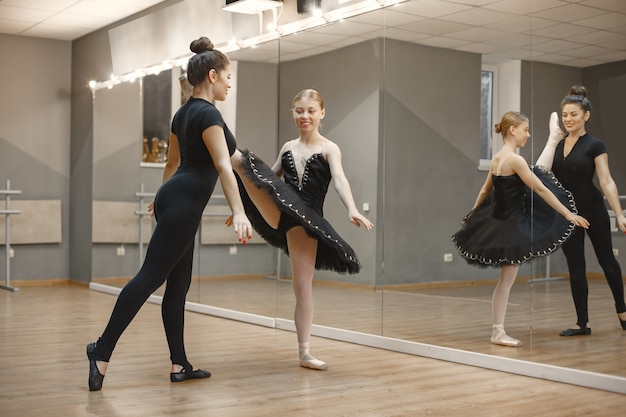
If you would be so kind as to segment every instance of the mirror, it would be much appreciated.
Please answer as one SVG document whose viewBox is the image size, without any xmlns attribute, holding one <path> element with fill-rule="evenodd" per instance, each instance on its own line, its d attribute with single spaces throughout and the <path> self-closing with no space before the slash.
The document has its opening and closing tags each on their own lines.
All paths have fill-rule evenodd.
<svg viewBox="0 0 626 417">
<path fill-rule="evenodd" d="M 276 313 L 277 251 L 255 234 L 247 245 L 236 244 L 232 229 L 224 227 L 224 221 L 230 212 L 224 198 L 218 197 L 223 193 L 216 188 L 201 225 L 199 251 L 199 276 L 198 283 L 199 303 L 223 309 L 239 311 L 249 315 L 259 316 L 262 323 L 268 322 L 263 318 L 274 318 Z M 236 135 L 238 148 L 248 148 L 268 163 L 273 163 L 278 145 L 277 125 L 278 109 L 277 101 L 278 81 L 278 60 L 279 42 L 275 40 L 261 45 L 256 48 L 228 54 L 231 64 L 231 87 L 227 100 L 218 104 L 226 107 L 221 110 L 231 131 Z"/>
<path fill-rule="evenodd" d="M 94 192 L 92 238 L 93 242 L 93 281 L 120 285 L 135 274 L 140 264 L 140 241 L 147 243 L 151 232 L 151 221 L 149 216 L 145 217 L 140 225 L 138 215 L 140 198 L 136 195 L 143 185 L 145 191 L 154 190 L 160 173 L 155 170 L 148 172 L 141 167 L 143 126 L 141 91 L 141 82 L 121 84 L 111 89 L 103 89 L 94 92 L 94 145 L 93 188 Z"/>
<path fill-rule="evenodd" d="M 610 149 L 612 173 L 619 190 L 626 190 L 626 173 L 617 163 L 623 146 L 611 138 L 618 138 L 615 91 L 624 85 L 623 75 L 602 67 L 583 68 L 571 63 L 552 63 L 554 45 L 542 28 L 546 19 L 533 15 L 532 0 L 515 2 L 516 10 L 493 10 L 492 21 L 480 22 L 477 28 L 466 23 L 472 7 L 453 2 L 438 2 L 442 8 L 433 8 L 433 2 L 410 0 L 395 6 L 354 16 L 344 21 L 282 37 L 253 49 L 227 53 L 237 65 L 235 104 L 237 146 L 248 148 L 270 164 L 284 142 L 298 136 L 290 111 L 293 96 L 304 87 L 316 88 L 323 96 L 327 110 L 321 132 L 340 146 L 345 170 L 358 206 L 376 224 L 369 234 L 347 222 L 345 209 L 334 190 L 328 193 L 324 213 L 336 229 L 355 249 L 363 265 L 361 273 L 352 276 L 316 271 L 314 293 L 315 307 L 314 334 L 333 337 L 336 329 L 587 371 L 626 378 L 621 354 L 625 341 L 610 305 L 606 283 L 591 251 L 588 255 L 594 336 L 590 338 L 560 338 L 557 333 L 575 321 L 564 257 L 561 252 L 523 264 L 511 293 L 505 322 L 507 333 L 523 341 L 522 349 L 490 345 L 491 297 L 499 269 L 480 269 L 465 264 L 449 240 L 472 206 L 487 172 L 478 168 L 488 164 L 489 150 L 498 150 L 498 137 L 481 138 L 508 109 L 519 109 L 530 117 L 532 138 L 520 153 L 532 164 L 545 144 L 548 117 L 572 84 L 583 82 L 591 89 L 594 112 L 590 129 L 599 126 L 598 137 L 606 137 Z M 292 329 L 294 303 L 289 258 L 265 244 L 233 245 L 203 240 L 204 220 L 196 249 L 197 277 L 188 299 L 202 305 L 268 318 L 278 328 Z M 111 150 L 94 155 L 94 195 L 97 200 L 136 201 L 135 193 L 142 182 L 152 191 L 160 184 L 160 170 L 140 170 L 133 161 L 142 156 L 119 152 L 135 137 L 141 137 L 141 84 L 124 84 L 109 90 L 97 90 L 94 107 L 94 148 L 114 144 Z M 116 255 L 117 244 L 95 243 L 94 248 L 94 278 L 133 276 L 137 262 Z M 492 72 L 493 119 L 481 126 L 481 78 L 484 72 Z M 115 167 L 128 166 L 123 178 L 139 178 L 121 197 L 102 184 Z M 626 251 L 626 237 L 613 232 L 614 247 Z M 217 198 L 209 204 L 219 211 L 224 202 Z M 127 104 L 121 114 L 119 103 L 137 103 L 136 109 Z M 458 22 L 444 16 L 460 13 Z"/>
</svg>

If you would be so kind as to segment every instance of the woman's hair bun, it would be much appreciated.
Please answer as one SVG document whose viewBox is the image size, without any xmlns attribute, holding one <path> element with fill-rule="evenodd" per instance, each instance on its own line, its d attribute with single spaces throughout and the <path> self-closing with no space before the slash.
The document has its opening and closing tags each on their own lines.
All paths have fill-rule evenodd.
<svg viewBox="0 0 626 417">
<path fill-rule="evenodd" d="M 214 45 L 209 38 L 203 36 L 198 39 L 191 42 L 190 46 L 190 50 L 195 53 L 198 54 L 214 50 Z"/>
<path fill-rule="evenodd" d="M 587 93 L 587 89 L 583 86 L 579 85 L 575 85 L 570 88 L 569 95 L 575 95 L 579 96 L 586 97 Z"/>
</svg>

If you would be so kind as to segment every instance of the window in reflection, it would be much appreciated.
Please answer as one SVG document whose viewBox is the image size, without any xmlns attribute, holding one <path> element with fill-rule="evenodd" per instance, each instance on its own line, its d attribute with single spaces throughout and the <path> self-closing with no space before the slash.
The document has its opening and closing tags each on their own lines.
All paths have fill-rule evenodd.
<svg viewBox="0 0 626 417">
<path fill-rule="evenodd" d="M 487 70 L 483 69 L 481 73 L 481 111 L 480 115 L 481 119 L 480 124 L 480 150 L 481 166 L 488 165 L 488 162 L 484 162 L 481 160 L 491 160 L 493 152 L 492 151 L 492 143 L 493 109 L 493 98 L 494 80 L 495 74 L 493 70 Z"/>
</svg>

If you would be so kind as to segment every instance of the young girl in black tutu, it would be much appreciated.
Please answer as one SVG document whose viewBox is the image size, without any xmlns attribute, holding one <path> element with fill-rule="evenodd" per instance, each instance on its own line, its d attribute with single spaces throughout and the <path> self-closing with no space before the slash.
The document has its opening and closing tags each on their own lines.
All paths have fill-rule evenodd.
<svg viewBox="0 0 626 417">
<path fill-rule="evenodd" d="M 271 168 L 249 151 L 236 152 L 231 158 L 233 166 L 241 181 L 242 198 L 246 212 L 254 228 L 265 240 L 289 254 L 292 268 L 294 293 L 296 300 L 294 318 L 299 346 L 299 366 L 319 370 L 326 370 L 328 364 L 310 355 L 309 343 L 313 321 L 313 306 L 312 283 L 315 269 L 332 270 L 341 273 L 358 273 L 361 266 L 356 254 L 323 217 L 323 204 L 331 181 L 348 212 L 348 219 L 357 226 L 363 225 L 369 231 L 374 225 L 358 211 L 342 166 L 340 147 L 320 134 L 319 125 L 325 114 L 324 104 L 319 92 L 307 88 L 296 95 L 292 104 L 293 119 L 299 130 L 299 137 L 284 144 L 275 163 Z"/>
<path fill-rule="evenodd" d="M 493 327 L 491 343 L 499 345 L 518 347 L 522 345 L 521 341 L 507 335 L 504 329 L 504 322 L 510 291 L 521 264 L 533 258 L 546 255 L 557 249 L 573 232 L 576 226 L 588 228 L 589 222 L 578 214 L 571 193 L 563 188 L 552 173 L 540 167 L 530 168 L 525 160 L 515 151 L 525 145 L 530 137 L 528 118 L 523 114 L 511 111 L 504 114 L 500 122 L 495 125 L 495 132 L 502 134 L 504 147 L 493 156 L 488 175 L 479 193 L 472 210 L 462 221 L 462 229 L 453 235 L 452 239 L 460 254 L 471 264 L 483 267 L 491 266 L 500 267 L 500 276 L 492 297 L 492 315 Z M 542 199 L 534 198 L 535 192 Z"/>
</svg>

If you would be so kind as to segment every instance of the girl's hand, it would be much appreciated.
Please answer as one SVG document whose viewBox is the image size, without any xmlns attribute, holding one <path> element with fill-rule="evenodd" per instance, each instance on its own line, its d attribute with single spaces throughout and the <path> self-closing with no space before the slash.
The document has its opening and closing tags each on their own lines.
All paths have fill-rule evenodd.
<svg viewBox="0 0 626 417">
<path fill-rule="evenodd" d="M 152 201 L 152 202 L 148 204 L 147 210 L 151 213 L 151 217 L 154 217 L 154 201 Z"/>
<path fill-rule="evenodd" d="M 358 227 L 362 225 L 364 226 L 366 230 L 371 230 L 374 226 L 366 217 L 357 212 L 351 215 L 350 216 L 350 221 Z"/>
<path fill-rule="evenodd" d="M 238 235 L 238 240 L 245 245 L 252 237 L 252 227 L 250 221 L 244 213 L 239 213 L 235 214 L 231 214 L 227 219 L 225 223 L 228 227 L 233 226 L 235 231 Z"/>
</svg>

